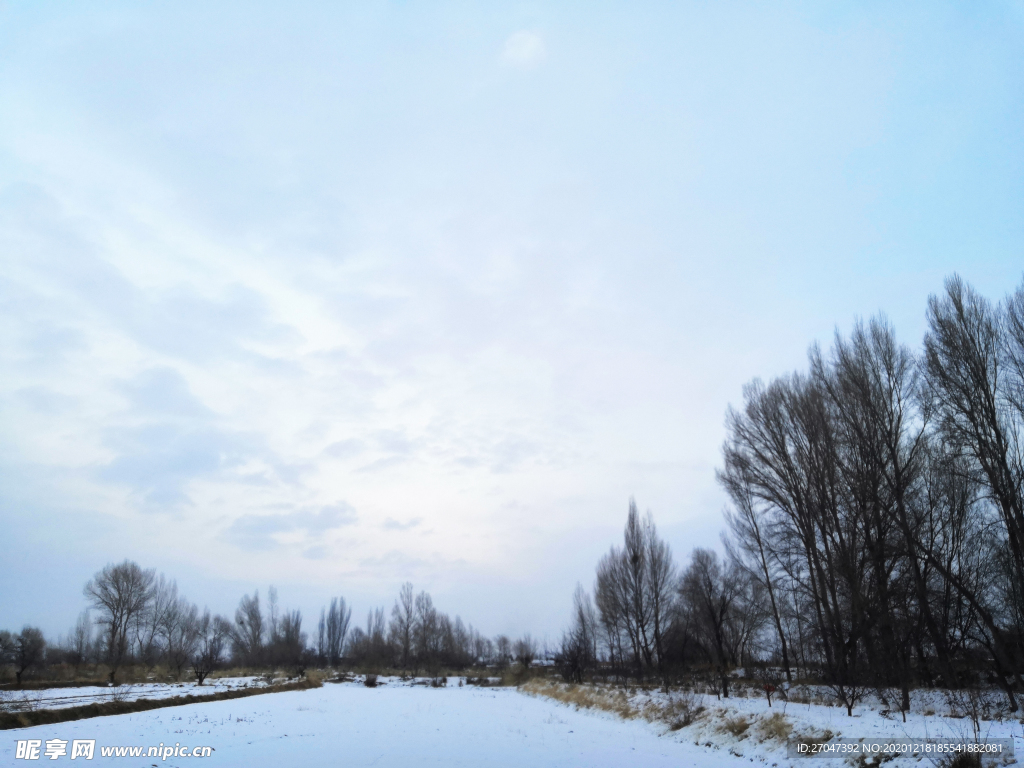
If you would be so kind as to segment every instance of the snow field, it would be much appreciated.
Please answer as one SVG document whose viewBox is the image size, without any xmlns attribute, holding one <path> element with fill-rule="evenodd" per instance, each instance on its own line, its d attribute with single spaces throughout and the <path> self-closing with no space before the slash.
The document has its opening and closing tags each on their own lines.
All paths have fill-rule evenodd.
<svg viewBox="0 0 1024 768">
<path fill-rule="evenodd" d="M 14 690 L 0 691 L 0 706 L 12 712 L 43 709 L 58 709 L 76 706 L 113 701 L 133 701 L 141 699 L 159 699 L 190 695 L 201 696 L 241 688 L 265 687 L 269 684 L 264 677 L 208 678 L 201 687 L 192 682 L 131 684 L 111 687 L 103 686 L 64 687 L 34 690 Z"/>
<path fill-rule="evenodd" d="M 921 690 L 918 702 L 904 724 L 899 713 L 882 714 L 882 709 L 855 708 L 853 717 L 848 717 L 844 707 L 788 702 L 775 698 L 770 709 L 765 698 L 732 697 L 723 700 L 714 695 L 634 689 L 628 693 L 621 688 L 597 685 L 573 686 L 554 682 L 534 681 L 523 687 L 526 693 L 562 701 L 567 706 L 609 712 L 620 718 L 646 720 L 654 725 L 672 729 L 673 737 L 704 747 L 710 753 L 770 765 L 817 765 L 821 768 L 836 768 L 856 762 L 833 758 L 813 758 L 814 762 L 787 758 L 787 744 L 789 737 L 873 739 L 953 738 L 967 742 L 975 738 L 970 720 L 938 714 L 924 714 L 919 710 L 945 712 L 949 706 L 939 704 L 940 694 Z M 980 739 L 1013 739 L 1018 761 L 1024 754 L 1024 728 L 1018 712 L 1016 718 L 981 721 Z M 921 764 L 920 758 L 900 758 L 885 763 L 892 768 Z M 923 765 L 933 765 L 927 758 Z"/>
<path fill-rule="evenodd" d="M 280 693 L 6 731 L 0 741 L 0 765 L 29 764 L 14 759 L 17 739 L 96 739 L 96 755 L 91 765 L 232 766 L 279 768 L 283 766 L 366 766 L 403 768 L 437 766 L 553 768 L 704 767 L 749 765 L 751 761 L 703 748 L 644 721 L 624 720 L 607 713 L 572 709 L 547 698 L 528 696 L 509 688 L 458 687 L 456 679 L 443 689 L 388 681 L 373 690 L 358 683 L 328 684 L 319 689 Z M 133 760 L 99 755 L 101 746 L 125 745 L 154 746 L 164 744 L 213 747 L 212 757 Z"/>
<path fill-rule="evenodd" d="M 775 700 L 770 709 L 765 699 L 692 694 L 532 681 L 522 689 L 461 687 L 456 677 L 445 688 L 430 688 L 426 680 L 406 681 L 383 677 L 373 690 L 357 682 L 326 685 L 320 689 L 272 694 L 6 731 L 0 742 L 0 766 L 26 764 L 14 759 L 17 739 L 96 739 L 94 764 L 195 765 L 196 758 L 130 760 L 100 755 L 101 746 L 209 745 L 216 751 L 201 763 L 210 766 L 532 766 L 676 766 L 801 765 L 840 768 L 856 761 L 820 758 L 824 763 L 788 759 L 785 746 L 789 736 L 867 738 L 973 737 L 970 721 L 924 711 L 946 712 L 933 692 L 923 691 L 905 725 L 897 712 L 883 716 L 878 709 L 858 706 L 852 718 L 840 707 Z M 983 721 L 982 738 L 1014 738 L 1016 751 L 1024 750 L 1024 730 L 1019 719 Z M 138 697 L 152 698 L 215 691 L 211 684 L 197 690 L 191 685 L 143 689 Z M 214 680 L 221 688 L 260 684 L 260 678 Z M 921 764 L 930 768 L 933 760 L 901 759 L 887 763 L 894 768 Z"/>
</svg>

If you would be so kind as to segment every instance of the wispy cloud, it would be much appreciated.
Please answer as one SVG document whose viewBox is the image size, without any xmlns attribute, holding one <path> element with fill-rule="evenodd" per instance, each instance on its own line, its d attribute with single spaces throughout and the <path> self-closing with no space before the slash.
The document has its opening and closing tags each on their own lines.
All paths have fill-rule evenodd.
<svg viewBox="0 0 1024 768">
<path fill-rule="evenodd" d="M 416 527 L 420 525 L 423 519 L 420 517 L 415 517 L 403 522 L 402 522 L 390 517 L 385 519 L 381 526 L 383 528 L 387 530 L 408 530 Z"/>
<path fill-rule="evenodd" d="M 327 532 L 355 524 L 358 520 L 355 510 L 345 502 L 324 507 L 318 511 L 300 510 L 290 513 L 266 514 L 246 514 L 234 520 L 225 533 L 227 539 L 243 549 L 260 551 L 276 549 L 282 545 L 280 534 L 298 534 L 303 541 L 314 540 Z M 315 558 L 316 553 L 326 552 L 321 545 L 305 548 L 305 557 Z"/>
<path fill-rule="evenodd" d="M 906 340 L 921 337 L 926 296 L 955 270 L 995 297 L 1020 280 L 1021 140 L 1021 32 L 995 4 L 963 24 L 951 4 L 792 10 L 685 1 L 640 13 L 627 5 L 440 9 L 428 4 L 282 4 L 245 8 L 245 34 L 237 34 L 234 10 L 195 24 L 184 4 L 137 4 L 131 19 L 103 4 L 0 4 L 0 455 L 0 519 L 17 518 L 18 587 L 2 591 L 0 627 L 36 623 L 51 597 L 33 588 L 51 576 L 53 558 L 82 557 L 81 530 L 102 531 L 85 549 L 195 575 L 195 584 L 270 581 L 352 587 L 351 600 L 377 600 L 409 574 L 432 579 L 457 566 L 467 585 L 536 578 L 545 588 L 513 598 L 556 614 L 620 529 L 629 495 L 651 508 L 679 551 L 714 542 L 723 495 L 714 480 L 725 408 L 741 396 L 743 382 L 803 365 L 805 345 L 858 314 L 887 311 Z M 509 607 L 466 586 L 467 611 L 498 624 Z M 67 615 L 54 608 L 53 633 L 64 632 L 77 610 L 77 589 Z"/>
</svg>

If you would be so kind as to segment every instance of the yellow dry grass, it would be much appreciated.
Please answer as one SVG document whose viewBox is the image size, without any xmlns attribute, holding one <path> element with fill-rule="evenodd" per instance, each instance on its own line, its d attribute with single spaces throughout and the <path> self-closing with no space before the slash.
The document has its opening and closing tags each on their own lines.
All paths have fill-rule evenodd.
<svg viewBox="0 0 1024 768">
<path fill-rule="evenodd" d="M 520 689 L 530 694 L 548 697 L 578 708 L 595 709 L 612 713 L 624 719 L 640 718 L 650 722 L 661 722 L 674 731 L 689 725 L 704 712 L 704 708 L 696 705 L 696 701 L 692 695 L 684 694 L 664 700 L 650 699 L 644 702 L 631 701 L 629 692 L 622 689 L 614 689 L 590 685 L 566 684 L 535 679 L 523 684 Z"/>
<path fill-rule="evenodd" d="M 742 738 L 751 725 L 750 721 L 744 716 L 738 716 L 740 717 L 728 718 L 717 728 L 721 732 L 727 732 L 738 738 Z"/>
<path fill-rule="evenodd" d="M 770 716 L 763 718 L 758 725 L 757 729 L 762 741 L 772 741 L 785 742 L 789 737 L 793 730 L 793 726 L 790 722 L 782 713 L 776 712 Z"/>
<path fill-rule="evenodd" d="M 534 679 L 519 687 L 524 692 L 553 699 L 579 709 L 593 709 L 609 712 L 625 719 L 639 718 L 654 723 L 663 723 L 672 732 L 701 721 L 700 728 L 730 734 L 739 741 L 752 736 L 759 743 L 768 742 L 785 743 L 793 733 L 793 724 L 779 711 L 769 715 L 741 714 L 720 707 L 709 711 L 697 703 L 700 699 L 691 693 L 678 692 L 666 697 L 648 698 L 644 691 L 621 689 L 589 684 L 568 684 L 547 680 Z M 826 736 L 831 738 L 832 734 L 826 732 Z"/>
<path fill-rule="evenodd" d="M 625 691 L 611 691 L 587 685 L 561 684 L 535 679 L 527 682 L 521 686 L 521 690 L 536 695 L 541 695 L 579 708 L 596 709 L 611 712 L 625 719 L 633 719 L 641 713 L 631 706 Z"/>
</svg>

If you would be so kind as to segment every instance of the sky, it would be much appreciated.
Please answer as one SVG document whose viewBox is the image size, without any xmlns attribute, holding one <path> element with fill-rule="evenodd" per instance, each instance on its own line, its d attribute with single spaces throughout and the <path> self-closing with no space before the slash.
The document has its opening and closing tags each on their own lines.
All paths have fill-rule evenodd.
<svg viewBox="0 0 1024 768">
<path fill-rule="evenodd" d="M 726 498 L 715 482 L 727 406 L 740 404 L 742 386 L 805 366 L 808 346 L 881 311 L 915 349 L 925 330 L 925 303 L 955 271 L 996 301 L 1024 278 L 1024 4 L 1014 3 L 235 3 L 77 3 L 0 3 L 0 562 L 0 629 L 38 624 L 51 637 L 68 630 L 86 604 L 81 587 L 103 565 L 129 558 L 174 578 L 188 598 L 230 616 L 242 595 L 275 584 L 283 607 L 301 609 L 309 627 L 331 595 L 345 596 L 360 624 L 369 608 L 391 605 L 405 580 L 486 634 L 530 632 L 553 643 L 566 622 L 574 585 L 591 586 L 597 559 L 621 537 L 630 498 L 652 515 L 680 565 L 695 546 L 718 546 Z"/>
</svg>

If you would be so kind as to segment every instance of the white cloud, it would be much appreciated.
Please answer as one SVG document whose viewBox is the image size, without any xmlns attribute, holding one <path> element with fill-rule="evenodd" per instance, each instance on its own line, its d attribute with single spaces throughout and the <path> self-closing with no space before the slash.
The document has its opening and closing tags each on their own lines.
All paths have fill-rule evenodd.
<svg viewBox="0 0 1024 768">
<path fill-rule="evenodd" d="M 840 35 L 797 16 L 686 8 L 650 15 L 529 11 L 527 18 L 476 11 L 461 22 L 417 8 L 335 3 L 337 21 L 324 23 L 325 8 L 249 15 L 244 36 L 213 22 L 198 31 L 177 5 L 147 7 L 145 46 L 120 17 L 91 7 L 74 20 L 41 4 L 0 70 L 0 492 L 0 516 L 16 546 L 0 556 L 0 627 L 30 623 L 63 632 L 81 606 L 76 576 L 51 564 L 79 562 L 82 582 L 102 563 L 130 557 L 178 578 L 191 599 L 230 611 L 245 584 L 291 584 L 304 612 L 319 611 L 318 595 L 341 588 L 358 610 L 390 601 L 406 578 L 487 632 L 559 632 L 575 585 L 620 536 L 629 496 L 653 511 L 678 555 L 716 541 L 724 495 L 715 482 L 724 410 L 748 378 L 805 366 L 804 345 L 856 314 L 885 309 L 909 341 L 922 334 L 924 297 L 953 269 L 990 275 L 986 293 L 997 296 L 1019 279 L 1018 241 L 1006 233 L 1022 200 L 1014 163 L 982 163 L 988 175 L 968 175 L 964 147 L 1019 148 L 1013 81 L 998 64 L 1019 55 L 1014 39 L 962 38 L 890 15 Z M 519 73 L 545 66 L 547 36 L 570 65 L 545 87 L 514 87 Z M 916 99 L 922 77 L 953 57 L 971 77 L 936 80 L 934 101 Z M 898 29 L 919 29 L 920 61 Z M 899 266 L 881 263 L 891 247 L 909 250 Z M 921 125 L 939 127 L 920 153 Z"/>
<path fill-rule="evenodd" d="M 501 56 L 503 62 L 512 66 L 523 69 L 532 69 L 539 65 L 545 57 L 546 53 L 543 38 L 536 32 L 525 30 L 520 30 L 509 36 L 505 42 Z"/>
</svg>

